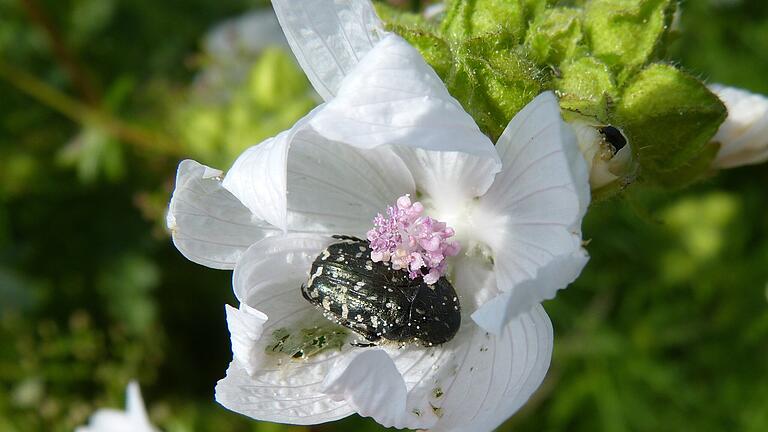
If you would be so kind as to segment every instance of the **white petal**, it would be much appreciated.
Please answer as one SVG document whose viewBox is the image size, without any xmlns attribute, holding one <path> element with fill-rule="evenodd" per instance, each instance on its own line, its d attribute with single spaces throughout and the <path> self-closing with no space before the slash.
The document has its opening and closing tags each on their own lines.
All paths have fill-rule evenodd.
<svg viewBox="0 0 768 432">
<path fill-rule="evenodd" d="M 309 302 L 302 298 L 300 287 L 307 280 L 311 262 L 334 239 L 298 234 L 291 234 L 286 236 L 270 237 L 254 245 L 246 252 L 235 270 L 234 281 L 236 295 L 242 302 L 266 315 L 267 319 L 261 330 L 261 337 L 251 343 L 251 351 L 239 354 L 231 364 L 226 377 L 216 386 L 216 400 L 229 409 L 259 420 L 297 424 L 314 424 L 342 418 L 354 412 L 346 403 L 333 400 L 323 392 L 323 381 L 339 358 L 353 348 L 347 344 L 341 350 L 331 349 L 302 360 L 292 360 L 283 355 L 267 355 L 266 348 L 273 342 L 272 335 L 274 331 L 283 328 L 295 331 L 329 323 Z M 247 337 L 241 326 L 229 324 L 239 332 L 233 335 L 233 347 L 240 337 Z"/>
<path fill-rule="evenodd" d="M 100 409 L 90 418 L 88 426 L 84 426 L 76 428 L 76 432 L 134 432 L 134 426 L 132 421 L 128 418 L 124 412 L 111 409 Z"/>
<path fill-rule="evenodd" d="M 553 346 L 553 330 L 548 317 L 541 305 L 536 305 L 530 312 L 521 315 L 506 327 L 504 333 L 495 343 L 495 350 L 488 350 L 494 357 L 491 363 L 491 369 L 485 373 L 488 377 L 485 385 L 489 386 L 481 404 L 465 404 L 461 402 L 455 403 L 459 408 L 452 417 L 444 418 L 433 431 L 460 431 L 469 430 L 482 432 L 494 430 L 524 405 L 541 384 L 549 368 Z M 474 384 L 475 394 L 483 395 L 482 385 Z M 462 396 L 469 401 L 474 401 L 471 394 Z M 477 375 L 472 377 L 470 373 L 470 379 L 477 379 Z"/>
<path fill-rule="evenodd" d="M 414 181 L 407 167 L 396 153 L 389 148 L 361 149 L 325 139 L 310 130 L 305 130 L 294 138 L 288 159 L 288 206 L 291 231 L 306 230 L 331 234 L 342 234 L 362 236 L 372 227 L 372 219 L 400 196 L 415 191 Z"/>
<path fill-rule="evenodd" d="M 451 272 L 448 277 L 457 293 L 462 315 L 462 322 L 467 323 L 471 321 L 471 315 L 483 305 L 490 300 L 502 293 L 497 286 L 493 263 L 485 257 L 470 255 L 461 255 L 452 261 Z"/>
<path fill-rule="evenodd" d="M 281 236 L 267 238 L 253 245 L 247 250 L 233 274 L 233 285 L 235 294 L 239 301 L 270 316 L 274 312 L 263 302 L 274 299 L 272 295 L 284 295 L 296 304 L 313 308 L 310 304 L 303 299 L 299 288 L 308 278 L 312 262 L 328 245 L 336 240 L 329 237 L 309 234 L 289 234 Z M 285 301 L 274 306 L 286 306 Z"/>
<path fill-rule="evenodd" d="M 156 432 L 156 430 L 149 421 L 139 387 L 137 383 L 132 381 L 128 386 L 126 392 L 126 412 L 112 409 L 100 409 L 91 417 L 88 426 L 78 427 L 75 432 Z"/>
<path fill-rule="evenodd" d="M 339 401 L 346 401 L 359 415 L 371 417 L 384 427 L 404 428 L 408 426 L 406 411 L 406 386 L 393 361 L 385 351 L 378 349 L 361 350 L 340 360 L 327 377 L 324 383 L 324 391 L 333 399 Z"/>
<path fill-rule="evenodd" d="M 287 230 L 286 197 L 287 190 L 285 169 L 291 140 L 300 128 L 302 120 L 295 127 L 248 149 L 238 157 L 224 178 L 223 186 L 242 202 L 251 212 L 254 218 L 266 221 L 270 224 L 283 230 Z"/>
<path fill-rule="evenodd" d="M 403 147 L 395 149 L 413 174 L 416 187 L 421 196 L 420 200 L 427 208 L 430 216 L 445 222 L 456 230 L 460 238 L 465 237 L 469 230 L 465 225 L 468 221 L 466 211 L 469 205 L 474 199 L 483 195 L 491 185 L 500 167 L 496 161 L 492 159 L 457 151 L 431 151 Z"/>
<path fill-rule="evenodd" d="M 264 219 L 291 232 L 364 235 L 371 226 L 373 217 L 382 211 L 398 197 L 415 191 L 414 181 L 409 170 L 398 155 L 390 148 L 362 149 L 330 140 L 318 134 L 306 124 L 322 110 L 322 105 L 295 124 L 292 129 L 249 149 L 239 157 L 225 178 L 223 184 L 254 213 L 254 218 Z"/>
<path fill-rule="evenodd" d="M 326 138 L 362 148 L 372 148 L 383 145 L 394 145 L 438 151 L 457 151 L 489 159 L 498 164 L 498 156 L 491 142 L 479 129 L 473 120 L 449 93 L 436 73 L 426 63 L 418 51 L 397 35 L 388 35 L 371 50 L 345 78 L 335 98 L 327 104 L 309 123 Z"/>
<path fill-rule="evenodd" d="M 252 244 L 267 236 L 277 234 L 279 230 L 265 222 L 254 218 L 249 210 L 234 196 L 222 186 L 221 177 L 222 173 L 191 160 L 185 160 L 179 165 L 174 192 L 170 203 L 167 221 L 174 243 L 181 253 L 191 261 L 217 269 L 232 269 L 244 251 Z"/>
<path fill-rule="evenodd" d="M 138 424 L 145 424 L 149 429 L 149 420 L 139 386 L 136 381 L 131 381 L 128 385 L 126 391 L 126 410 L 129 416 Z"/>
<path fill-rule="evenodd" d="M 330 100 L 336 93 L 343 78 L 374 45 L 386 33 L 369 0 L 273 0 L 272 4 L 288 41 L 296 57 L 316 91 L 326 100 Z"/>
<path fill-rule="evenodd" d="M 541 306 L 537 305 L 530 311 L 520 315 L 506 326 L 501 335 L 494 336 L 471 324 L 464 326 L 454 339 L 443 346 L 426 349 L 417 347 L 409 347 L 392 353 L 398 368 L 403 375 L 409 391 L 406 410 L 411 422 L 409 428 L 428 428 L 433 431 L 457 431 L 490 432 L 519 409 L 539 386 L 545 376 L 551 358 L 553 335 L 550 321 Z"/>
<path fill-rule="evenodd" d="M 481 327 L 494 334 L 500 334 L 507 323 L 516 316 L 524 312 L 527 305 L 538 303 L 546 299 L 553 299 L 557 291 L 573 282 L 586 264 L 589 258 L 583 251 L 579 250 L 572 255 L 558 256 L 540 269 L 536 278 L 523 281 L 514 286 L 511 290 L 503 293 L 486 302 L 470 316 Z"/>
<path fill-rule="evenodd" d="M 355 413 L 345 402 L 333 401 L 330 397 L 321 393 L 322 385 L 322 377 L 315 377 L 313 371 L 290 370 L 282 371 L 274 370 L 251 376 L 236 361 L 232 361 L 226 373 L 226 377 L 217 383 L 215 394 L 216 401 L 229 410 L 245 415 L 256 420 L 301 425 L 317 424 L 337 420 Z M 306 380 L 293 383 L 284 382 L 280 377 L 288 374 L 298 374 Z M 304 366 L 303 369 L 322 368 L 322 373 L 327 373 L 333 365 L 313 364 Z"/>
<path fill-rule="evenodd" d="M 758 94 L 754 94 L 741 89 L 714 84 L 708 87 L 724 102 L 728 110 L 728 116 L 712 140 L 720 143 L 721 147 L 714 162 L 714 166 L 718 168 L 730 168 L 738 166 L 761 163 L 768 160 L 768 98 Z"/>
<path fill-rule="evenodd" d="M 226 312 L 228 328 L 231 336 L 232 349 L 234 358 L 238 361 L 249 374 L 253 374 L 258 361 L 258 357 L 253 356 L 258 349 L 257 344 L 263 333 L 263 327 L 268 318 L 265 314 L 243 303 L 238 310 L 226 304 Z"/>
<path fill-rule="evenodd" d="M 548 278 L 541 280 L 566 282 L 574 280 L 581 271 L 581 265 L 547 265 L 561 257 L 577 257 L 577 263 L 581 261 L 581 222 L 589 201 L 589 184 L 586 163 L 580 153 L 571 129 L 562 121 L 557 101 L 553 94 L 544 92 L 517 114 L 505 130 L 497 144 L 503 163 L 503 168 L 486 195 L 481 198 L 479 213 L 483 215 L 485 222 L 484 229 L 477 232 L 477 236 L 493 250 L 496 276 L 499 289 L 510 292 L 520 283 L 528 279 Z M 545 283 L 533 283 L 524 287 L 535 292 L 515 295 L 517 300 L 525 301 L 516 310 L 527 310 L 535 304 L 551 296 L 552 288 Z M 556 272 L 552 276 L 540 273 L 545 272 Z"/>
</svg>

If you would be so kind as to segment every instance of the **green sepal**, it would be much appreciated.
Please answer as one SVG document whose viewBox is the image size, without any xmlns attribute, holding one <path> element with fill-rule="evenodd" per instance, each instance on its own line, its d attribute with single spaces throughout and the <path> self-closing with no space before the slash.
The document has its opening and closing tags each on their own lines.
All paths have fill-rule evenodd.
<svg viewBox="0 0 768 432">
<path fill-rule="evenodd" d="M 630 76 L 635 70 L 656 59 L 655 54 L 664 39 L 676 6 L 676 0 L 591 0 L 585 4 L 585 17 L 584 26 L 589 39 L 592 54 L 610 66 L 619 76 L 620 80 Z"/>
<path fill-rule="evenodd" d="M 659 172 L 653 180 L 654 182 L 663 186 L 677 188 L 686 187 L 703 178 L 716 172 L 713 168 L 713 163 L 721 147 L 720 143 L 709 141 L 696 156 L 674 171 L 670 172 Z"/>
<path fill-rule="evenodd" d="M 698 170 L 698 166 L 705 164 L 708 152 L 712 151 L 707 145 L 727 115 L 726 107 L 701 81 L 669 65 L 654 64 L 637 74 L 628 85 L 616 107 L 615 123 L 621 126 L 633 148 L 645 179 L 669 185 L 681 185 L 689 183 Z"/>
<path fill-rule="evenodd" d="M 489 33 L 508 32 L 517 40 L 522 40 L 525 33 L 527 20 L 525 4 L 531 1 L 517 0 L 453 0 L 448 3 L 445 17 L 440 25 L 440 31 L 443 36 L 451 40 L 461 41 Z"/>
<path fill-rule="evenodd" d="M 540 64 L 559 65 L 566 59 L 586 54 L 586 48 L 582 43 L 584 37 L 582 30 L 582 11 L 570 8 L 554 8 L 545 10 L 536 17 L 531 24 L 525 39 L 526 46 L 530 51 L 531 57 Z"/>
<path fill-rule="evenodd" d="M 453 96 L 460 101 L 465 109 L 475 120 L 483 132 L 495 141 L 515 114 L 547 87 L 550 76 L 527 57 L 526 50 L 507 34 L 490 34 L 483 37 L 470 39 L 454 49 L 454 66 L 444 83 Z"/>
<path fill-rule="evenodd" d="M 402 37 L 418 50 L 424 58 L 427 63 L 433 68 L 443 81 L 447 79 L 453 66 L 454 60 L 454 56 L 448 43 L 436 34 L 426 30 L 411 28 L 405 26 L 388 24 L 387 29 L 396 33 Z"/>
<path fill-rule="evenodd" d="M 607 122 L 613 102 L 617 99 L 618 91 L 612 74 L 607 65 L 593 57 L 583 57 L 566 62 L 558 69 L 558 75 L 554 80 L 554 87 L 559 97 L 561 108 L 568 110 L 575 111 L 587 116 L 593 117 L 603 122 Z"/>
</svg>

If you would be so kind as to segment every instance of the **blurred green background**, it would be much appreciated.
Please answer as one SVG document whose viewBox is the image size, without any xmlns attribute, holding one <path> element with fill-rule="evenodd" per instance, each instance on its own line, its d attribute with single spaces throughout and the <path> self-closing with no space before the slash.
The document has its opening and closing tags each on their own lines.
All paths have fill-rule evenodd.
<svg viewBox="0 0 768 432">
<path fill-rule="evenodd" d="M 164 214 L 178 161 L 189 157 L 223 169 L 247 146 L 284 129 L 319 102 L 294 62 L 264 1 L 249 0 L 0 0 L 0 431 L 71 431 L 100 406 L 122 407 L 125 384 L 134 376 L 140 380 L 153 422 L 165 431 L 373 431 L 381 428 L 361 417 L 310 429 L 258 423 L 224 410 L 213 401 L 213 389 L 231 358 L 223 304 L 235 304 L 228 272 L 209 270 L 187 261 L 174 249 L 164 229 Z M 555 354 L 548 378 L 526 407 L 501 429 L 521 431 L 768 431 L 768 165 L 729 170 L 685 190 L 671 192 L 635 186 L 624 197 L 593 206 L 584 227 L 592 259 L 580 280 L 545 305 L 556 328 Z M 768 94 L 768 1 L 690 0 L 683 3 L 682 32 L 668 57 L 702 78 Z"/>
</svg>

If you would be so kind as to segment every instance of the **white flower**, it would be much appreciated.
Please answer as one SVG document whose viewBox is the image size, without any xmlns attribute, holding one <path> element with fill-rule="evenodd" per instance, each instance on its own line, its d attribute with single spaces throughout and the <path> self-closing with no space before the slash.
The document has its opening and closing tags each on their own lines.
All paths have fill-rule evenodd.
<svg viewBox="0 0 768 432">
<path fill-rule="evenodd" d="M 128 384 L 126 392 L 126 411 L 122 411 L 113 409 L 101 409 L 92 415 L 88 425 L 76 428 L 76 432 L 155 432 L 157 431 L 149 421 L 144 405 L 138 384 L 135 381 Z"/>
<path fill-rule="evenodd" d="M 494 147 L 415 49 L 397 36 L 385 32 L 368 1 L 351 2 L 282 0 L 273 2 L 286 36 L 314 87 L 327 101 L 289 130 L 245 151 L 226 174 L 189 160 L 181 163 L 167 221 L 178 249 L 191 260 L 215 268 L 234 269 L 233 286 L 241 307 L 226 307 L 234 357 L 226 377 L 216 387 L 216 400 L 226 407 L 259 420 L 299 424 L 325 423 L 357 412 L 389 427 L 452 431 L 491 431 L 521 407 L 540 384 L 550 364 L 553 338 L 551 323 L 540 304 L 576 278 L 588 259 L 582 245 L 580 225 L 589 200 L 588 170 L 570 128 L 562 121 L 556 97 L 550 93 L 541 94 L 512 120 Z M 420 198 L 425 213 L 451 226 L 463 249 L 451 259 L 448 274 L 461 303 L 462 325 L 453 340 L 436 347 L 387 343 L 365 348 L 346 343 L 300 359 L 272 353 L 277 335 L 331 324 L 301 293 L 300 286 L 307 282 L 312 261 L 340 234 L 364 237 L 376 215 L 405 194 Z"/>
<path fill-rule="evenodd" d="M 721 147 L 714 162 L 715 168 L 731 168 L 739 166 L 762 163 L 768 160 L 768 98 L 758 94 L 754 94 L 741 89 L 714 84 L 708 87 L 725 103 L 728 110 L 728 115 L 725 121 L 720 127 L 712 141 L 720 143 Z"/>
</svg>

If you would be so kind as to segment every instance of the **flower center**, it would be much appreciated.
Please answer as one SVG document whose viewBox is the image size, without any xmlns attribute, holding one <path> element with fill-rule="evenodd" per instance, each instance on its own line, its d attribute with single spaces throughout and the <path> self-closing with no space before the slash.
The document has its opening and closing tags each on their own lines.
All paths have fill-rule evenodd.
<svg viewBox="0 0 768 432">
<path fill-rule="evenodd" d="M 410 195 L 405 195 L 397 199 L 396 205 L 387 207 L 386 216 L 379 214 L 373 219 L 374 227 L 366 234 L 372 250 L 370 259 L 375 262 L 389 262 L 393 269 L 407 271 L 411 280 L 422 276 L 426 284 L 433 284 L 447 272 L 447 257 L 457 256 L 461 249 L 459 242 L 450 239 L 455 235 L 454 230 L 445 223 L 424 215 L 424 206 L 419 202 L 411 202 Z"/>
</svg>

